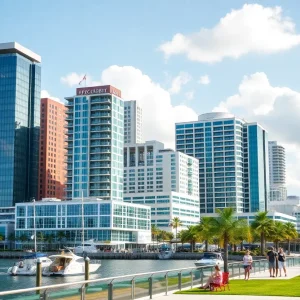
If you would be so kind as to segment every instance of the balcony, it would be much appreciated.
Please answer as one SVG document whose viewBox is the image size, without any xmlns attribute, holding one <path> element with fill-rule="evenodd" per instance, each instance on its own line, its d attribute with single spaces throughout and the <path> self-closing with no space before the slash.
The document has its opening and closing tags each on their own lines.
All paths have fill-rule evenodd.
<svg viewBox="0 0 300 300">
<path fill-rule="evenodd" d="M 74 112 L 75 111 L 71 108 L 67 110 L 66 109 L 66 114 L 69 114 Z"/>
<path fill-rule="evenodd" d="M 68 122 L 63 126 L 66 128 L 72 127 L 71 128 L 73 127 L 73 122 Z"/>
<path fill-rule="evenodd" d="M 93 139 L 110 139 L 111 137 L 111 135 L 109 134 L 105 134 L 91 133 L 91 134 L 90 138 Z"/>
<path fill-rule="evenodd" d="M 111 123 L 110 119 L 101 119 L 103 120 L 99 119 L 93 119 L 90 124 L 93 125 L 110 125 Z"/>
<path fill-rule="evenodd" d="M 110 181 L 110 177 L 104 176 L 106 177 L 102 176 L 94 176 L 96 177 L 92 177 L 90 180 L 90 182 L 95 183 L 93 182 L 102 183 L 104 182 L 109 183 Z"/>
<path fill-rule="evenodd" d="M 103 132 L 107 131 L 109 132 L 111 131 L 111 127 L 107 126 L 92 126 L 91 129 L 92 132 Z"/>
<path fill-rule="evenodd" d="M 105 161 L 110 161 L 111 159 L 110 155 L 91 155 L 90 158 L 90 160 Z"/>
<path fill-rule="evenodd" d="M 107 112 L 99 113 L 100 112 L 96 113 L 91 113 L 91 118 L 98 118 L 109 117 L 109 118 L 111 117 L 111 113 Z"/>
<path fill-rule="evenodd" d="M 110 185 L 104 184 L 90 184 L 90 190 L 96 190 L 94 189 L 103 190 L 110 190 L 111 186 L 110 188 Z"/>
<path fill-rule="evenodd" d="M 110 163 L 105 163 L 95 162 L 91 162 L 90 164 L 90 168 L 110 168 Z"/>
<path fill-rule="evenodd" d="M 109 98 L 93 98 L 95 99 L 91 99 L 91 103 L 111 103 L 111 99 Z"/>
<path fill-rule="evenodd" d="M 91 111 L 96 111 L 107 110 L 111 110 L 111 107 L 108 105 L 92 105 L 91 107 Z"/>
<path fill-rule="evenodd" d="M 90 176 L 96 176 L 101 175 L 99 176 L 109 175 L 110 173 L 110 171 L 103 170 L 99 169 L 94 169 L 90 171 Z"/>
<path fill-rule="evenodd" d="M 67 114 L 66 120 L 73 120 L 73 114 L 69 114 L 68 116 Z"/>
<path fill-rule="evenodd" d="M 73 146 L 73 145 L 72 141 L 70 144 L 70 142 L 66 144 L 65 145 L 64 147 L 68 149 L 72 148 L 71 149 L 74 147 Z"/>
<path fill-rule="evenodd" d="M 100 148 L 92 148 L 90 152 L 91 153 L 111 153 L 111 149 L 109 148 L 102 148 L 98 147 Z"/>
<path fill-rule="evenodd" d="M 109 142 L 96 141 L 92 141 L 90 145 L 91 147 L 104 146 L 111 146 L 111 143 Z"/>
</svg>

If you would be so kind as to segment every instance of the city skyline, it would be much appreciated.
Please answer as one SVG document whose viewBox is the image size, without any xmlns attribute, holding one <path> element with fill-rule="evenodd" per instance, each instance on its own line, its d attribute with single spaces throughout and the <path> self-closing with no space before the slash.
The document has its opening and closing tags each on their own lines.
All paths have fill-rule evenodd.
<svg viewBox="0 0 300 300">
<path fill-rule="evenodd" d="M 87 85 L 112 84 L 122 90 L 125 100 L 135 99 L 140 101 L 143 110 L 144 128 L 144 140 L 158 140 L 173 148 L 175 139 L 174 123 L 197 120 L 197 115 L 214 110 L 227 110 L 241 118 L 245 118 L 249 122 L 256 121 L 263 125 L 269 133 L 269 139 L 277 141 L 286 148 L 287 189 L 289 194 L 300 194 L 300 176 L 299 151 L 300 143 L 297 133 L 299 127 L 297 121 L 300 115 L 300 99 L 297 63 L 300 57 L 299 46 L 300 40 L 299 36 L 300 4 L 295 1 L 250 1 L 246 6 L 244 1 L 213 1 L 214 5 L 188 0 L 184 6 L 180 1 L 166 1 L 152 4 L 135 2 L 135 9 L 117 1 L 104 1 L 100 4 L 92 0 L 85 6 L 79 1 L 54 3 L 31 1 L 32 5 L 3 0 L 0 15 L 0 24 L 2 29 L 1 42 L 17 41 L 43 57 L 42 96 L 50 96 L 62 99 L 71 93 L 86 74 Z M 97 39 L 96 27 L 108 24 L 109 14 L 101 14 L 101 18 L 97 17 L 101 11 L 109 11 L 114 7 L 115 22 L 108 27 L 105 31 L 101 30 L 101 38 Z M 9 17 L 12 13 L 18 19 L 26 21 L 26 26 L 16 26 Z M 66 20 L 63 27 L 50 21 L 53 14 Z M 74 22 L 74 19 L 81 20 L 83 12 L 89 22 Z M 187 42 L 191 45 L 190 52 L 182 46 L 182 41 Z M 155 23 L 150 17 L 154 14 L 158 17 Z M 26 33 L 33 31 L 38 33 L 29 37 Z M 223 35 L 226 43 L 216 37 Z M 234 36 L 231 28 L 238 28 Z M 124 25 L 123 15 L 128 16 Z M 106 47 L 103 46 L 102 40 L 106 40 Z M 83 47 L 87 44 L 94 47 Z M 143 26 L 135 26 L 138 22 Z"/>
</svg>

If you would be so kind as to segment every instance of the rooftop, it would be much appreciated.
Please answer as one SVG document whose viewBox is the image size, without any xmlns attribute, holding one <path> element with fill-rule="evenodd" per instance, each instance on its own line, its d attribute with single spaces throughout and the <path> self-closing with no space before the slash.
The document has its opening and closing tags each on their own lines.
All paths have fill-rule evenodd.
<svg viewBox="0 0 300 300">
<path fill-rule="evenodd" d="M 0 43 L 0 54 L 15 53 L 17 53 L 25 57 L 31 61 L 33 62 L 40 63 L 41 63 L 41 56 L 38 55 L 32 51 L 15 42 L 11 42 L 7 43 Z"/>
</svg>

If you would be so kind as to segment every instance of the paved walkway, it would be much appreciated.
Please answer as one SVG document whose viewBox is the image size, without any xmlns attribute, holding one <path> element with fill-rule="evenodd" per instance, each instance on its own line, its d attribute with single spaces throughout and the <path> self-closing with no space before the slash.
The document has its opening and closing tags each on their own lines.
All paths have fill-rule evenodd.
<svg viewBox="0 0 300 300">
<path fill-rule="evenodd" d="M 255 296 L 233 295 L 207 295 L 209 294 L 201 295 L 190 295 L 174 294 L 173 295 L 171 291 L 167 296 L 165 295 L 154 295 L 152 299 L 161 300 L 196 300 L 194 299 L 201 300 L 209 299 L 214 300 L 261 300 L 259 299 L 268 300 L 286 300 L 291 300 L 291 297 L 284 297 L 264 296 Z M 270 278 L 269 270 L 259 272 L 250 275 L 250 279 L 263 279 L 278 280 L 276 279 L 282 280 L 289 279 L 300 275 L 300 267 L 298 266 L 296 267 L 291 267 L 287 268 L 287 277 L 283 276 L 284 277 L 278 277 L 280 276 L 274 278 Z M 231 279 L 242 279 L 245 277 L 241 275 L 241 278 L 237 277 Z M 150 299 L 148 297 L 141 299 Z M 294 299 L 296 297 L 292 297 Z"/>
</svg>

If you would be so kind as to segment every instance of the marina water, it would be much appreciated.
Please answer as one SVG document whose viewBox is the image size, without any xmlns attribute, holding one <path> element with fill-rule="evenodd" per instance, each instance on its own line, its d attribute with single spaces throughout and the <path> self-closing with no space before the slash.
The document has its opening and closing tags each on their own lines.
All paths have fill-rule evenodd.
<svg viewBox="0 0 300 300">
<path fill-rule="evenodd" d="M 97 273 L 90 275 L 90 279 L 104 278 L 109 277 L 120 276 L 130 274 L 164 270 L 181 268 L 194 267 L 194 260 L 102 260 L 100 269 Z M 12 290 L 35 287 L 35 276 L 11 276 L 6 273 L 8 268 L 14 264 L 17 260 L 5 259 L 0 259 L 0 291 Z M 42 285 L 47 285 L 64 283 L 80 281 L 84 279 L 83 275 L 78 276 L 62 277 L 42 277 Z"/>
</svg>

